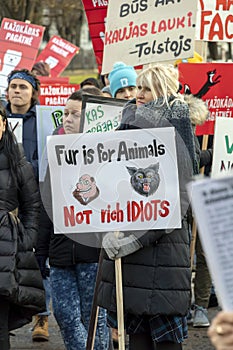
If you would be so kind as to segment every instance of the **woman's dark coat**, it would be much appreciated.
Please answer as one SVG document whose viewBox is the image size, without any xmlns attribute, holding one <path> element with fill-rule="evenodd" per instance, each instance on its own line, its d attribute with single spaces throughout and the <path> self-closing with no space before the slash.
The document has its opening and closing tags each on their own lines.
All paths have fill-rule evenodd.
<svg viewBox="0 0 233 350">
<path fill-rule="evenodd" d="M 182 228 L 168 231 L 155 229 L 146 232 L 138 231 L 133 232 L 144 247 L 134 253 L 122 258 L 122 271 L 124 291 L 123 299 L 124 305 L 124 311 L 134 315 L 186 315 L 190 305 L 191 290 L 190 247 L 190 238 L 187 221 L 187 211 L 189 207 L 186 185 L 197 170 L 198 166 L 195 153 L 194 137 L 187 104 L 181 103 L 172 103 L 170 99 L 170 108 L 162 106 L 160 100 L 152 102 L 144 106 L 138 108 L 132 103 L 127 104 L 124 111 L 120 130 L 140 128 L 175 127 L 175 134 L 178 158 L 178 167 L 181 204 Z M 102 272 L 102 280 L 99 289 L 98 304 L 112 312 L 116 312 L 115 281 L 114 262 L 105 256 Z"/>
<path fill-rule="evenodd" d="M 31 164 L 27 162 L 23 155 L 18 163 L 19 172 L 18 187 L 15 184 L 11 175 L 7 156 L 3 153 L 3 147 L 0 140 L 0 298 L 4 298 L 10 302 L 9 326 L 9 330 L 16 329 L 31 321 L 33 315 L 39 312 L 45 311 L 45 298 L 42 277 L 33 250 L 37 239 L 38 219 L 40 207 L 39 194 L 38 187 L 36 183 Z M 21 220 L 12 212 L 18 208 Z"/>
</svg>

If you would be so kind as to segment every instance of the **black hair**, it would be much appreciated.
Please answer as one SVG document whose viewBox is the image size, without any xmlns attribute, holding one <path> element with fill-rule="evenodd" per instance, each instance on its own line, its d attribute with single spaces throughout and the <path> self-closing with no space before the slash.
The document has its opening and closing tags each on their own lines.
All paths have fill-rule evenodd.
<svg viewBox="0 0 233 350">
<path fill-rule="evenodd" d="M 85 88 L 77 90 L 70 95 L 67 100 L 77 100 L 82 101 L 82 98 L 83 94 L 93 95 L 98 96 L 104 96 L 103 92 L 98 88 L 94 86 L 86 86 Z"/>
<path fill-rule="evenodd" d="M 4 153 L 7 157 L 9 162 L 10 168 L 10 172 L 14 182 L 17 187 L 19 177 L 19 173 L 18 164 L 20 157 L 19 146 L 15 136 L 11 130 L 10 129 L 7 118 L 5 109 L 1 102 L 0 103 L 0 118 L 1 116 L 3 122 L 6 121 L 5 130 L 2 135 L 1 143 L 3 146 L 3 151 Z"/>
<path fill-rule="evenodd" d="M 92 86 L 94 86 L 100 89 L 100 85 L 98 80 L 95 78 L 91 77 L 89 78 L 88 78 L 84 80 L 80 83 L 80 87 L 82 88 L 87 85 Z"/>
</svg>

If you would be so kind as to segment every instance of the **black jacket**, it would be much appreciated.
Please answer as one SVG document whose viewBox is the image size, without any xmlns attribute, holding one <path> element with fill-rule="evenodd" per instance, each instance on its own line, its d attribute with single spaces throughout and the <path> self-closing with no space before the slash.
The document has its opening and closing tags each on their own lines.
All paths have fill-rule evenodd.
<svg viewBox="0 0 233 350">
<path fill-rule="evenodd" d="M 26 160 L 23 156 L 18 163 L 19 172 L 18 187 L 14 184 L 10 171 L 8 159 L 3 152 L 3 148 L 0 142 L 0 297 L 6 298 L 10 303 L 10 310 L 9 329 L 16 329 L 31 321 L 31 317 L 39 312 L 45 311 L 45 298 L 43 284 L 41 275 L 33 250 L 37 237 L 39 209 L 40 205 L 39 198 L 39 193 L 31 165 Z M 11 212 L 19 208 L 21 220 Z"/>
<path fill-rule="evenodd" d="M 189 207 L 186 186 L 196 169 L 197 163 L 195 151 L 194 138 L 187 105 L 180 103 L 171 104 L 170 109 L 165 106 L 161 106 L 161 101 L 153 102 L 136 109 L 132 102 L 124 112 L 120 129 L 148 128 L 174 126 L 176 131 L 176 140 L 178 159 L 178 166 L 180 190 L 182 221 L 182 228 L 168 231 L 152 229 L 143 234 L 139 231 L 134 232 L 143 247 L 134 253 L 122 258 L 123 293 L 124 311 L 136 315 L 186 315 L 190 305 L 191 290 L 190 241 L 186 213 Z M 114 267 L 114 262 L 105 256 L 103 263 L 102 280 L 99 289 L 98 304 L 112 312 L 116 312 L 115 278 Z"/>
</svg>

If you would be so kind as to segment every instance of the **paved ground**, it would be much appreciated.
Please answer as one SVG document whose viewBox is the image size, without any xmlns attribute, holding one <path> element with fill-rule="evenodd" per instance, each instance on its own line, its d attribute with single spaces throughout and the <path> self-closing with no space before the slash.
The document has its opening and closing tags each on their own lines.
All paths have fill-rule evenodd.
<svg viewBox="0 0 233 350">
<path fill-rule="evenodd" d="M 15 336 L 11 338 L 11 349 L 18 350 L 65 350 L 63 342 L 60 335 L 59 329 L 53 316 L 50 316 L 49 329 L 50 337 L 48 342 L 44 342 L 38 343 L 32 342 L 31 335 L 32 334 L 31 330 L 32 324 L 28 325 L 14 332 Z M 187 341 L 183 344 L 183 350 L 214 350 L 210 343 L 206 333 L 206 328 L 201 329 L 193 328 L 191 325 L 189 328 L 189 337 Z M 216 308 L 209 309 L 209 318 L 212 319 L 219 309 Z M 146 350 L 145 348 L 141 350 Z"/>
</svg>

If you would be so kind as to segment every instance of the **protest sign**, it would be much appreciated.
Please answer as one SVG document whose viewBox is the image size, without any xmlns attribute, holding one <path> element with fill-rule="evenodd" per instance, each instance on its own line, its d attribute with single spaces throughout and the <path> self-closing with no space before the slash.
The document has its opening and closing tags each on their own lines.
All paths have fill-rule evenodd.
<svg viewBox="0 0 233 350">
<path fill-rule="evenodd" d="M 8 122 L 10 130 L 13 132 L 18 142 L 18 143 L 22 143 L 23 137 L 23 119 L 21 118 L 8 118 Z"/>
<path fill-rule="evenodd" d="M 55 233 L 100 232 L 120 230 L 135 230 L 169 228 L 181 227 L 178 172 L 174 128 L 166 128 L 95 133 L 53 136 L 48 137 L 47 147 L 52 189 L 53 218 Z"/>
<path fill-rule="evenodd" d="M 196 222 L 197 222 L 198 230 L 208 265 L 218 297 L 219 303 L 224 310 L 233 311 L 233 278 L 232 274 L 233 268 L 233 237 L 232 233 L 233 221 L 233 176 L 219 179 L 205 179 L 195 181 L 189 184 L 188 189 Z"/>
<path fill-rule="evenodd" d="M 74 92 L 79 89 L 79 84 L 70 84 L 62 83 L 62 82 L 58 84 L 56 83 L 41 83 L 40 90 L 40 97 L 39 97 L 41 106 L 42 105 L 53 106 L 64 106 L 66 103 L 68 97 Z"/>
<path fill-rule="evenodd" d="M 105 23 L 107 15 L 107 10 L 108 0 L 104 0 L 100 1 L 96 0 L 82 0 L 86 15 L 88 23 L 90 35 L 92 41 L 93 49 L 94 50 L 97 64 L 99 73 L 101 73 L 102 68 L 103 54 L 104 45 L 105 27 Z"/>
<path fill-rule="evenodd" d="M 7 18 L 3 18 L 1 23 L 0 38 L 0 91 L 3 95 L 7 86 L 7 77 L 10 72 L 15 69 L 27 68 L 27 69 L 31 70 L 38 52 L 39 47 L 43 36 L 44 30 L 43 26 L 36 25 Z"/>
<path fill-rule="evenodd" d="M 58 36 L 54 35 L 49 41 L 45 48 L 43 49 L 39 55 L 36 60 L 36 62 L 43 61 L 47 63 L 50 67 L 50 71 L 51 77 L 55 77 L 60 75 L 68 65 L 75 54 L 79 53 L 79 47 L 78 47 L 66 40 Z"/>
<path fill-rule="evenodd" d="M 115 130 L 118 126 L 119 127 L 122 115 L 122 110 L 125 105 L 126 100 L 121 99 L 117 99 L 99 96 L 86 95 L 84 94 L 82 98 L 82 112 L 80 128 L 80 132 L 103 132 Z"/>
<path fill-rule="evenodd" d="M 199 0 L 198 4 L 198 8 L 196 28 L 196 39 L 206 41 L 214 41 L 216 42 L 221 41 L 228 42 L 232 42 L 233 34 L 233 24 L 232 17 L 233 5 L 232 1 L 226 0 Z"/>
<path fill-rule="evenodd" d="M 180 81 L 182 88 L 181 93 L 191 93 L 195 96 L 202 98 L 205 101 L 210 112 L 209 116 L 204 124 L 196 127 L 196 135 L 214 135 L 214 128 L 216 117 L 222 117 L 233 118 L 233 92 L 231 88 L 231 84 L 233 77 L 233 63 L 182 63 L 178 65 Z"/>
<path fill-rule="evenodd" d="M 39 181 L 43 183 L 46 172 L 48 164 L 48 159 L 46 145 L 46 140 L 47 136 L 51 135 L 56 128 L 62 124 L 62 119 L 64 111 L 64 106 L 46 106 L 36 105 L 37 125 L 37 137 L 38 151 L 39 173 Z"/>
<path fill-rule="evenodd" d="M 214 148 L 211 176 L 216 177 L 229 175 L 233 175 L 233 118 L 217 118 L 215 124 L 215 128 L 213 150 Z"/>
<path fill-rule="evenodd" d="M 108 5 L 104 47 L 102 74 L 108 73 L 112 70 L 113 64 L 117 61 L 122 61 L 129 65 L 136 66 L 153 62 L 164 61 L 192 57 L 194 50 L 195 28 L 197 5 L 197 0 L 189 1 L 191 0 L 171 1 L 149 0 L 138 2 L 119 0 L 117 1 L 110 1 Z"/>
</svg>

